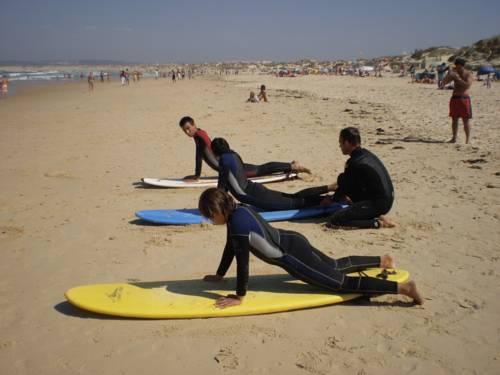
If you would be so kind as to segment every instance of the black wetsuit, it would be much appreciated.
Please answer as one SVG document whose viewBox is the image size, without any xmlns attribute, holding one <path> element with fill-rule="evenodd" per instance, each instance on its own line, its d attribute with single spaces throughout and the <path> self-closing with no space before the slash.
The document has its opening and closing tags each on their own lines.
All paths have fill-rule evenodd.
<svg viewBox="0 0 500 375">
<path fill-rule="evenodd" d="M 201 129 L 198 129 L 194 136 L 194 140 L 196 145 L 195 166 L 195 174 L 198 178 L 201 174 L 203 160 L 214 170 L 218 171 L 218 161 L 211 149 L 211 141 L 206 132 Z"/>
<path fill-rule="evenodd" d="M 237 153 L 231 151 L 221 155 L 219 159 L 219 169 L 218 188 L 228 191 L 229 190 L 233 196 L 241 202 L 246 203 L 259 208 L 270 210 L 283 210 L 296 209 L 311 206 L 319 205 L 322 199 L 321 194 L 326 193 L 326 187 L 306 189 L 294 194 L 289 194 L 268 189 L 264 185 L 250 181 L 246 177 L 242 160 Z"/>
<path fill-rule="evenodd" d="M 254 211 L 250 208 L 245 206 L 238 206 L 229 218 L 227 225 L 227 241 L 217 273 L 220 277 L 225 275 L 235 257 L 237 262 L 237 285 L 236 292 L 238 296 L 246 295 L 249 273 L 249 253 L 252 252 L 256 256 L 267 263 L 281 267 L 291 275 L 307 283 L 337 292 L 351 292 L 367 294 L 376 294 L 397 293 L 397 283 L 392 281 L 369 277 L 360 277 L 346 276 L 347 273 L 359 271 L 367 268 L 380 266 L 380 256 L 351 256 L 338 259 L 330 258 L 312 246 L 304 236 L 297 232 L 273 228 Z"/>
<path fill-rule="evenodd" d="M 193 137 L 196 145 L 196 154 L 195 158 L 196 162 L 195 169 L 195 174 L 198 178 L 201 174 L 202 166 L 202 161 L 205 161 L 214 171 L 219 171 L 218 160 L 211 150 L 211 140 L 205 131 L 199 128 Z M 252 177 L 265 176 L 277 173 L 288 173 L 292 172 L 291 163 L 279 162 L 270 162 L 260 165 L 246 164 L 248 163 L 243 164 L 246 177 Z"/>
<path fill-rule="evenodd" d="M 394 200 L 394 190 L 391 179 L 388 172 L 381 161 L 374 154 L 367 150 L 362 148 L 357 148 L 351 153 L 351 157 L 347 161 L 345 169 L 343 173 L 339 175 L 337 180 L 338 188 L 333 196 L 333 200 L 338 201 L 342 200 L 345 196 L 349 197 L 353 203 L 349 206 L 336 212 L 328 219 L 331 224 L 337 226 L 343 226 L 363 228 L 379 228 L 378 216 L 388 213 L 391 208 Z"/>
</svg>

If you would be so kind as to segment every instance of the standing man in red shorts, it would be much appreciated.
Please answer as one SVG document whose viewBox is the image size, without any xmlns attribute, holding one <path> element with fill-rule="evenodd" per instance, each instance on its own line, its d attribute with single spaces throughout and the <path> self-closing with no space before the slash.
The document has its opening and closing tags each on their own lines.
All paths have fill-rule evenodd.
<svg viewBox="0 0 500 375">
<path fill-rule="evenodd" d="M 457 137 L 459 119 L 462 118 L 466 139 L 466 144 L 468 144 L 470 139 L 470 120 L 472 116 L 471 100 L 468 91 L 473 81 L 473 78 L 471 72 L 465 69 L 466 60 L 459 57 L 454 61 L 455 67 L 448 73 L 443 82 L 443 86 L 453 81 L 454 83 L 454 88 L 449 107 L 450 109 L 449 115 L 452 119 L 452 137 L 449 143 L 456 143 Z"/>
</svg>

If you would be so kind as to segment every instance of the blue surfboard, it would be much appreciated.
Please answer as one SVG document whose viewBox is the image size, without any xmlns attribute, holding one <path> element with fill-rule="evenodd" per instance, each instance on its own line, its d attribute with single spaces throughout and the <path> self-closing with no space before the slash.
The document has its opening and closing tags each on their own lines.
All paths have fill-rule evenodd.
<svg viewBox="0 0 500 375">
<path fill-rule="evenodd" d="M 198 209 L 174 209 L 170 210 L 146 210 L 138 211 L 134 214 L 139 218 L 145 221 L 157 224 L 170 225 L 186 225 L 206 223 L 211 223 L 209 220 L 201 215 Z M 328 206 L 317 206 L 291 210 L 267 211 L 256 209 L 263 218 L 269 222 L 293 220 L 312 218 L 326 216 L 332 214 L 336 211 L 347 206 L 336 203 Z"/>
</svg>

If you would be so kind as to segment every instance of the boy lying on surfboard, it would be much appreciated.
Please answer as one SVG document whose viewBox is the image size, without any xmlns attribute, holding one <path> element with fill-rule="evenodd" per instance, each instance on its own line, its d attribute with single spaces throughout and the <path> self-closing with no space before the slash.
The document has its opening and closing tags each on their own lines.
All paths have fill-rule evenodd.
<svg viewBox="0 0 500 375">
<path fill-rule="evenodd" d="M 237 205 L 231 196 L 222 190 L 211 187 L 202 193 L 199 200 L 199 211 L 217 225 L 227 224 L 227 241 L 216 274 L 204 276 L 205 281 L 218 282 L 223 279 L 235 257 L 237 264 L 237 282 L 236 293 L 217 299 L 215 304 L 219 309 L 242 304 L 246 293 L 249 274 L 249 256 L 250 252 L 267 263 L 281 267 L 291 275 L 309 284 L 330 290 L 336 293 L 356 293 L 369 295 L 392 294 L 401 294 L 412 298 L 415 304 L 423 304 L 423 299 L 417 290 L 415 282 L 411 281 L 400 283 L 375 277 L 347 276 L 348 273 L 376 267 L 390 269 L 395 267 L 393 258 L 389 255 L 377 256 L 352 256 L 336 259 L 330 258 L 312 246 L 304 236 L 297 232 L 274 228 L 266 222 L 250 207 Z"/>
<path fill-rule="evenodd" d="M 198 127 L 193 118 L 186 116 L 180 119 L 179 125 L 187 136 L 193 138 L 196 146 L 195 163 L 195 174 L 183 177 L 186 180 L 198 180 L 201 174 L 202 166 L 202 161 L 204 161 L 215 171 L 219 171 L 218 158 L 213 154 L 211 146 L 211 140 L 207 133 Z M 300 165 L 296 160 L 290 163 L 284 162 L 270 162 L 260 165 L 244 164 L 246 177 L 253 177 L 264 176 L 279 173 L 311 173 L 309 169 Z"/>
</svg>

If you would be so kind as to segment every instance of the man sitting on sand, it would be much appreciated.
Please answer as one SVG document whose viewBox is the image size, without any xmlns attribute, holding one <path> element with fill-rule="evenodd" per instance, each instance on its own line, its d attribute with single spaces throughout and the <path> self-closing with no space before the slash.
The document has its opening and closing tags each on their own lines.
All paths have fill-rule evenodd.
<svg viewBox="0 0 500 375">
<path fill-rule="evenodd" d="M 462 118 L 466 139 L 466 144 L 468 144 L 470 139 L 470 120 L 472 116 L 471 100 L 468 91 L 472 84 L 473 78 L 471 72 L 465 69 L 466 60 L 459 57 L 454 60 L 455 68 L 449 72 L 443 81 L 443 86 L 444 86 L 453 81 L 454 83 L 454 88 L 449 106 L 449 115 L 452 119 L 452 137 L 449 143 L 456 143 L 458 130 L 458 123 L 460 118 Z"/>
<path fill-rule="evenodd" d="M 349 203 L 349 206 L 338 211 L 328 218 L 328 226 L 333 227 L 378 228 L 392 228 L 396 225 L 384 216 L 391 209 L 394 199 L 394 191 L 391 179 L 388 172 L 381 161 L 371 152 L 361 147 L 361 138 L 358 128 L 349 127 L 342 130 L 339 137 L 339 144 L 343 154 L 351 156 L 346 163 L 345 170 L 338 177 L 335 189 L 335 193 L 331 199 Z"/>
</svg>

